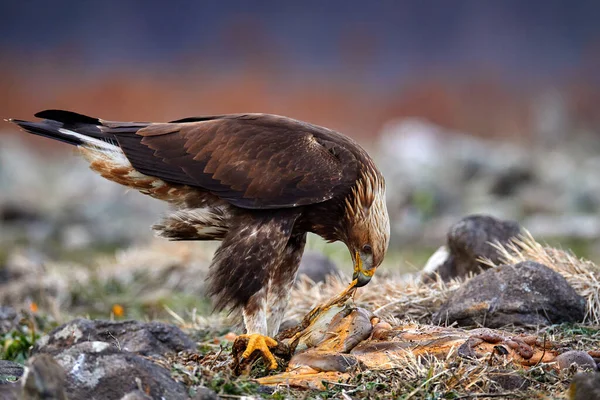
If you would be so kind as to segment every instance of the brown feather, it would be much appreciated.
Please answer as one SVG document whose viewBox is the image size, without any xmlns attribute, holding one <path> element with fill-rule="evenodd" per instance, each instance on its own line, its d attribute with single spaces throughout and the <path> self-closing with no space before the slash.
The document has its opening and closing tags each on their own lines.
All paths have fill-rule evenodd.
<svg viewBox="0 0 600 400">
<path fill-rule="evenodd" d="M 373 253 L 360 255 L 373 271 L 380 265 L 389 243 L 389 220 L 385 203 L 385 181 L 368 154 L 351 139 L 328 129 L 288 118 L 264 114 L 240 114 L 187 118 L 169 123 L 129 122 L 107 121 L 61 110 L 50 110 L 36 114 L 46 120 L 39 122 L 12 120 L 29 132 L 78 146 L 94 171 L 111 180 L 172 204 L 176 208 L 153 227 L 158 235 L 173 240 L 223 240 L 211 263 L 209 287 L 216 300 L 217 308 L 242 307 L 246 328 L 250 333 L 273 334 L 277 331 L 304 247 L 307 232 L 314 232 L 329 241 L 344 241 L 354 258 L 368 243 Z"/>
<path fill-rule="evenodd" d="M 114 133 L 134 168 L 146 174 L 206 189 L 229 201 L 233 205 L 245 208 L 281 208 L 318 203 L 349 191 L 357 176 L 357 155 L 346 149 L 347 139 L 328 130 L 287 118 L 260 114 L 223 117 L 204 121 L 175 124 L 152 124 L 137 131 L 134 137 L 130 134 Z"/>
</svg>

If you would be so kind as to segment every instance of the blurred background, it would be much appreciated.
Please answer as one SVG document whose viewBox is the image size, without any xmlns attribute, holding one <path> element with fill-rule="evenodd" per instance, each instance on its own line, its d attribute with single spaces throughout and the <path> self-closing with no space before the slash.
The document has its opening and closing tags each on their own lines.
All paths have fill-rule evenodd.
<svg viewBox="0 0 600 400">
<path fill-rule="evenodd" d="M 388 267 L 419 269 L 432 251 L 443 243 L 449 226 L 467 214 L 485 213 L 518 221 L 540 239 L 570 247 L 580 256 L 600 258 L 600 180 L 596 174 L 600 167 L 600 2 L 547 0 L 465 1 L 402 0 L 373 2 L 361 1 L 127 1 L 114 2 L 53 0 L 1 1 L 0 6 L 0 117 L 28 119 L 44 108 L 63 108 L 106 119 L 157 121 L 214 113 L 260 112 L 280 114 L 333 128 L 357 139 L 372 153 L 386 176 L 393 235 Z M 147 243 L 153 235 L 148 228 L 166 206 L 92 174 L 69 146 L 20 133 L 3 121 L 0 128 L 0 264 L 10 265 L 17 252 L 35 260 L 68 260 L 91 264 L 90 251 L 111 255 L 117 250 Z M 310 247 L 328 252 L 329 247 L 312 238 Z"/>
</svg>

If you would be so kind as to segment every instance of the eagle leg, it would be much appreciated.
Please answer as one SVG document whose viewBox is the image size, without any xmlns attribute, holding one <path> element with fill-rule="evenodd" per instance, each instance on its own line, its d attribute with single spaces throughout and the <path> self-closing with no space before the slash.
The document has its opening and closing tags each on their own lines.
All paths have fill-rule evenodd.
<svg viewBox="0 0 600 400">
<path fill-rule="evenodd" d="M 247 364 L 254 360 L 255 350 L 260 350 L 270 369 L 277 368 L 277 362 L 269 348 L 277 345 L 277 341 L 272 338 L 278 331 L 297 270 L 307 234 L 292 232 L 297 215 L 297 211 L 282 210 L 265 212 L 239 213 L 230 222 L 230 228 L 214 257 L 210 269 L 209 283 L 210 293 L 216 296 L 216 308 L 241 308 L 246 334 L 234 343 L 233 353 L 236 364 Z M 243 353 L 239 363 L 239 353 Z"/>
<path fill-rule="evenodd" d="M 296 276 L 306 241 L 306 233 L 295 232 L 290 235 L 280 256 L 276 258 L 277 264 L 269 265 L 266 286 L 261 289 L 250 297 L 243 310 L 244 323 L 248 334 L 239 336 L 240 340 L 248 340 L 245 349 L 238 364 L 251 364 L 254 360 L 253 355 L 255 350 L 259 350 L 270 369 L 277 369 L 277 362 L 270 348 L 277 346 L 273 351 L 279 356 L 289 356 L 288 346 L 278 346 L 278 342 L 271 338 L 277 334 L 289 299 L 290 291 Z M 243 346 L 239 341 L 234 347 L 238 355 L 242 350 Z M 275 262 L 275 257 L 270 259 Z"/>
<path fill-rule="evenodd" d="M 247 334 L 239 335 L 237 339 L 247 339 L 248 341 L 246 349 L 242 355 L 242 360 L 250 358 L 255 351 L 262 353 L 263 358 L 268 365 L 268 369 L 273 370 L 277 368 L 278 364 L 270 349 L 269 348 L 277 346 L 278 342 L 274 339 L 270 337 L 255 333 L 256 334 Z"/>
</svg>

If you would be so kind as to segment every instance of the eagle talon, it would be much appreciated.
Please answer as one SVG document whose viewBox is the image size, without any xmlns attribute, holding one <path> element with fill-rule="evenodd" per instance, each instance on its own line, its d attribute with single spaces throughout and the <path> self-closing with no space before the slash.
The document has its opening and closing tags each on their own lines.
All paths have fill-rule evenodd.
<svg viewBox="0 0 600 400">
<path fill-rule="evenodd" d="M 261 352 L 265 361 L 266 361 L 268 365 L 268 369 L 273 370 L 278 368 L 278 364 L 275 358 L 271 352 L 269 348 L 277 346 L 277 341 L 270 337 L 259 334 L 244 334 L 237 337 L 240 338 L 247 338 L 248 342 L 245 350 L 241 358 L 246 359 L 250 357 L 255 350 L 257 350 Z"/>
</svg>

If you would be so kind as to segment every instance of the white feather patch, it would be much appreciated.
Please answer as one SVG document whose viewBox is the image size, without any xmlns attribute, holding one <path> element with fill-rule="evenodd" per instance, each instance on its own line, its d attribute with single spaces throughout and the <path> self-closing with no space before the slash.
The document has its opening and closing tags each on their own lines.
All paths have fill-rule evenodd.
<svg viewBox="0 0 600 400">
<path fill-rule="evenodd" d="M 69 130 L 63 128 L 59 128 L 58 131 L 63 134 L 71 136 L 76 137 L 81 140 L 89 147 L 96 147 L 103 150 L 110 151 L 120 151 L 120 148 L 108 142 L 91 137 Z"/>
</svg>

